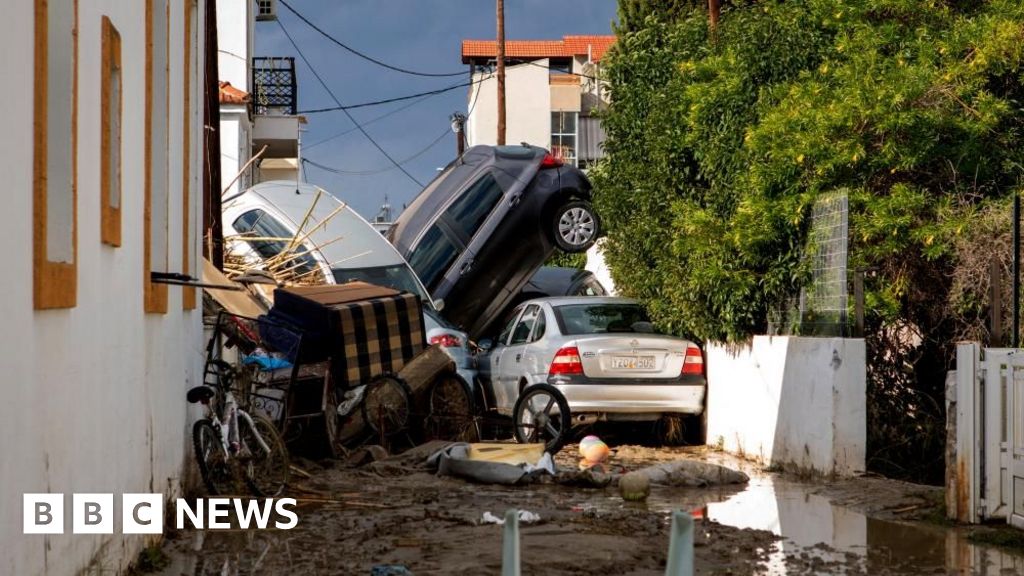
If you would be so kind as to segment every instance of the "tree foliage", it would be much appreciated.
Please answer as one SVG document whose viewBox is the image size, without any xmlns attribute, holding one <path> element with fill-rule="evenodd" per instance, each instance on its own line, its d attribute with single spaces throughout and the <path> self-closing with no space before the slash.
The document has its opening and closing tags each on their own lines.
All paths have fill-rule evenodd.
<svg viewBox="0 0 1024 576">
<path fill-rule="evenodd" d="M 728 5 L 714 42 L 709 41 L 705 11 L 674 5 L 669 13 L 642 13 L 654 3 L 622 0 L 623 19 L 618 42 L 604 64 L 612 103 L 604 118 L 607 157 L 594 171 L 596 202 L 609 235 L 605 255 L 619 289 L 646 302 L 662 326 L 700 339 L 738 341 L 765 330 L 768 312 L 796 292 L 806 279 L 802 255 L 808 239 L 808 215 L 815 201 L 836 188 L 850 190 L 850 267 L 869 270 L 866 285 L 868 324 L 874 340 L 876 382 L 941 400 L 942 375 L 953 338 L 979 334 L 985 301 L 982 287 L 965 282 L 992 238 L 972 231 L 1015 192 L 1024 174 L 1024 3 L 1013 0 L 766 0 Z M 928 401 L 908 400 L 898 410 L 921 411 Z"/>
</svg>

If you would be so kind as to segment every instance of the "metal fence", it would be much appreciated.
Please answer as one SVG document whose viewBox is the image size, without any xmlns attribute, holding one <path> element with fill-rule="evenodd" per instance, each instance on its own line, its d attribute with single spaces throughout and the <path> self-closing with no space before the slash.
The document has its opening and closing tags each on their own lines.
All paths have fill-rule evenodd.
<svg viewBox="0 0 1024 576">
<path fill-rule="evenodd" d="M 848 306 L 849 302 L 848 256 L 849 236 L 849 203 L 847 190 L 839 190 L 825 195 L 817 201 L 812 209 L 809 234 L 804 254 L 810 268 L 810 280 L 797 294 L 789 298 L 769 314 L 769 333 L 781 335 L 832 336 L 850 336 L 853 331 L 849 318 Z"/>
</svg>

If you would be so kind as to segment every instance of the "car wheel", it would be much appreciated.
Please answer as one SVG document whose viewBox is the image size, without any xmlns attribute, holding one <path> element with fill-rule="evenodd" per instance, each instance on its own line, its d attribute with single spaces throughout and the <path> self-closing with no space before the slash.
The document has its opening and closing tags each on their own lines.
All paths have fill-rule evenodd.
<svg viewBox="0 0 1024 576">
<path fill-rule="evenodd" d="M 513 409 L 513 418 L 514 434 L 518 443 L 527 443 L 544 442 L 546 451 L 553 455 L 558 452 L 568 439 L 571 427 L 571 417 L 568 404 L 564 396 L 555 388 L 547 384 L 535 384 L 526 388 L 519 396 Z"/>
<path fill-rule="evenodd" d="M 596 240 L 600 230 L 599 220 L 590 203 L 582 200 L 575 200 L 565 204 L 556 210 L 552 222 L 552 236 L 557 246 L 563 251 L 572 253 L 586 251 Z"/>
</svg>

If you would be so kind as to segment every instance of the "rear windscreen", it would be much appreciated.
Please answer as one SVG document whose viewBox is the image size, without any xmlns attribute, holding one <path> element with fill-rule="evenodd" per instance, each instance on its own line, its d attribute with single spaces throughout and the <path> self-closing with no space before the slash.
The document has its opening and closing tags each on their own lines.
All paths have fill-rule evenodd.
<svg viewBox="0 0 1024 576">
<path fill-rule="evenodd" d="M 575 335 L 609 333 L 624 333 L 641 332 L 650 333 L 652 328 L 646 312 L 641 306 L 634 304 L 571 304 L 553 307 L 562 333 L 566 335 Z"/>
</svg>

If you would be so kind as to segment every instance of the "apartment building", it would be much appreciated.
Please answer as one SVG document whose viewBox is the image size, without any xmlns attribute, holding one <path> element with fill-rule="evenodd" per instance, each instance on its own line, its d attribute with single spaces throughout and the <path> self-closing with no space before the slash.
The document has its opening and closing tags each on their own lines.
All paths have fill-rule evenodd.
<svg viewBox="0 0 1024 576">
<path fill-rule="evenodd" d="M 567 161 L 584 169 L 601 156 L 604 134 L 594 112 L 607 104 L 607 97 L 597 79 L 601 60 L 616 40 L 612 35 L 565 36 L 560 40 L 506 40 L 506 143 L 524 142 L 547 148 Z M 497 137 L 497 82 L 494 76 L 497 46 L 494 40 L 463 40 L 461 49 L 462 63 L 469 65 L 473 84 L 469 87 L 466 129 L 467 145 L 495 144 Z"/>
</svg>

